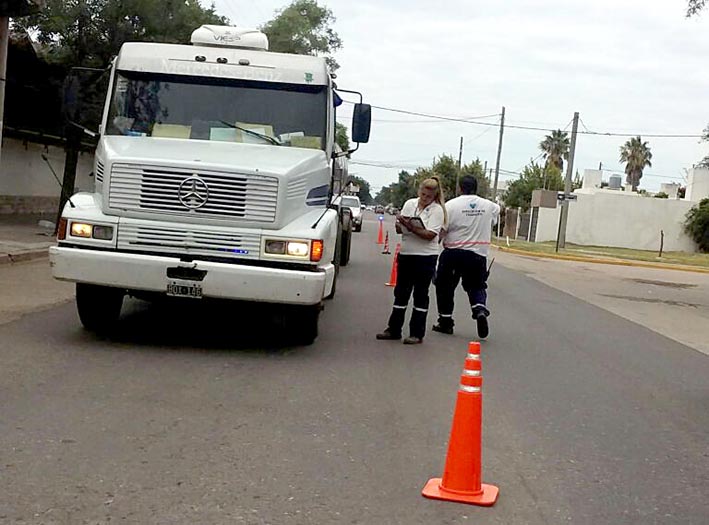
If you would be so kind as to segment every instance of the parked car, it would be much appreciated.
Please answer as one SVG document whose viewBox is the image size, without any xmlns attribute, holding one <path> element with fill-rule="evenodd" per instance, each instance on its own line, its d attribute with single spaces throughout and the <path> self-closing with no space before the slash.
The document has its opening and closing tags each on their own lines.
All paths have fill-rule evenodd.
<svg viewBox="0 0 709 525">
<path fill-rule="evenodd" d="M 336 205 L 350 208 L 352 214 L 353 226 L 353 231 L 360 232 L 362 228 L 362 218 L 363 220 L 361 204 L 358 196 L 352 195 L 343 195 L 337 197 L 334 202 Z"/>
</svg>

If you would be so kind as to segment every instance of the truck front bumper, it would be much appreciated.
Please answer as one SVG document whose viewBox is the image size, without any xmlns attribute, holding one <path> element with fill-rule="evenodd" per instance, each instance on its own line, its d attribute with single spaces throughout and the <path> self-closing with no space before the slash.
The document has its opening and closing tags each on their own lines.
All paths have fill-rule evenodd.
<svg viewBox="0 0 709 525">
<path fill-rule="evenodd" d="M 335 270 L 332 264 L 319 267 L 317 271 L 305 271 L 195 260 L 189 263 L 181 262 L 179 258 L 54 246 L 50 248 L 50 262 L 55 279 L 123 288 L 130 290 L 166 293 L 168 282 L 167 269 L 180 266 L 207 272 L 201 283 L 203 297 L 299 305 L 311 305 L 320 303 L 323 299 L 326 282 L 331 284 Z"/>
</svg>

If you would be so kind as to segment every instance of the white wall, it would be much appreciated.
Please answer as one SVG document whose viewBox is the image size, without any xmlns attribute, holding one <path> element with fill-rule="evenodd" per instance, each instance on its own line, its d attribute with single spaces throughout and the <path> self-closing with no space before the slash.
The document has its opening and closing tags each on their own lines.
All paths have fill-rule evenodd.
<svg viewBox="0 0 709 525">
<path fill-rule="evenodd" d="M 577 201 L 570 201 L 566 238 L 568 242 L 581 245 L 610 246 L 646 250 L 660 250 L 660 230 L 664 230 L 664 251 L 696 251 L 696 245 L 683 231 L 683 224 L 686 213 L 695 204 L 684 200 L 660 199 L 630 195 L 619 192 L 602 192 L 577 194 Z M 536 240 L 538 242 L 556 240 L 560 207 L 556 209 L 540 209 Z"/>
<path fill-rule="evenodd" d="M 584 188 L 599 188 L 601 187 L 603 172 L 602 170 L 590 169 L 586 169 L 584 170 L 582 186 Z"/>
<path fill-rule="evenodd" d="M 690 170 L 688 177 L 688 181 L 686 193 L 686 199 L 694 202 L 698 202 L 705 198 L 709 197 L 709 168 L 694 168 Z"/>
<path fill-rule="evenodd" d="M 539 211 L 536 233 L 535 242 L 555 241 L 557 236 L 559 216 L 561 207 L 557 205 L 557 208 L 539 208 L 538 213 Z"/>
<path fill-rule="evenodd" d="M 41 145 L 10 138 L 3 138 L 0 159 L 0 196 L 53 197 L 59 197 L 61 189 L 45 161 L 41 157 L 42 152 L 46 155 L 58 177 L 62 181 L 65 158 L 64 149 L 58 147 Z M 94 179 L 88 175 L 93 169 L 93 154 L 84 153 L 79 156 L 75 186 L 77 191 L 82 190 L 93 191 Z"/>
</svg>

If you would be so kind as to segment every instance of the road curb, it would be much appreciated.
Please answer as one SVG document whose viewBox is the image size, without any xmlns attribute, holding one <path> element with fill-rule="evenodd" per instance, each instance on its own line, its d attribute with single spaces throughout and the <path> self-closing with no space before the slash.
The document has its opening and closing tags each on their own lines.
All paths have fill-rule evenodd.
<svg viewBox="0 0 709 525">
<path fill-rule="evenodd" d="M 566 255 L 549 254 L 529 251 L 495 245 L 492 246 L 503 252 L 532 257 L 571 261 L 621 266 L 636 267 L 656 269 L 665 269 L 698 273 L 709 274 L 709 269 L 699 267 L 658 263 L 653 263 L 629 260 L 622 260 Z"/>
<path fill-rule="evenodd" d="M 48 257 L 49 248 L 36 250 L 31 250 L 13 253 L 4 253 L 0 254 L 0 266 L 6 264 L 11 264 L 29 261 Z"/>
</svg>

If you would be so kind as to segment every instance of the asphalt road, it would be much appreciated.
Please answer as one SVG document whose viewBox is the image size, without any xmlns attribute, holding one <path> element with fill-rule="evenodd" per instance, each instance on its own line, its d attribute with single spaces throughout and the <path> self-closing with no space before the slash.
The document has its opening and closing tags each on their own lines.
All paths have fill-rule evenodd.
<svg viewBox="0 0 709 525">
<path fill-rule="evenodd" d="M 81 331 L 73 304 L 62 304 L 0 326 L 0 523 L 76 523 L 420 524 L 477 523 L 524 524 L 574 523 L 705 524 L 709 515 L 709 357 L 688 347 L 496 263 L 491 282 L 491 337 L 483 343 L 484 406 L 483 479 L 500 487 L 500 498 L 492 509 L 428 500 L 419 494 L 428 478 L 442 474 L 458 382 L 468 341 L 476 337 L 472 323 L 467 323 L 462 295 L 458 301 L 458 332 L 453 336 L 431 333 L 419 347 L 374 340 L 374 334 L 384 327 L 391 304 L 391 289 L 382 285 L 389 277 L 391 257 L 379 254 L 375 223 L 370 220 L 355 238 L 351 265 L 343 270 L 335 300 L 328 302 L 315 345 L 289 348 L 278 328 L 255 311 L 223 305 L 154 306 L 132 301 L 123 316 L 120 335 L 102 340 Z"/>
</svg>

